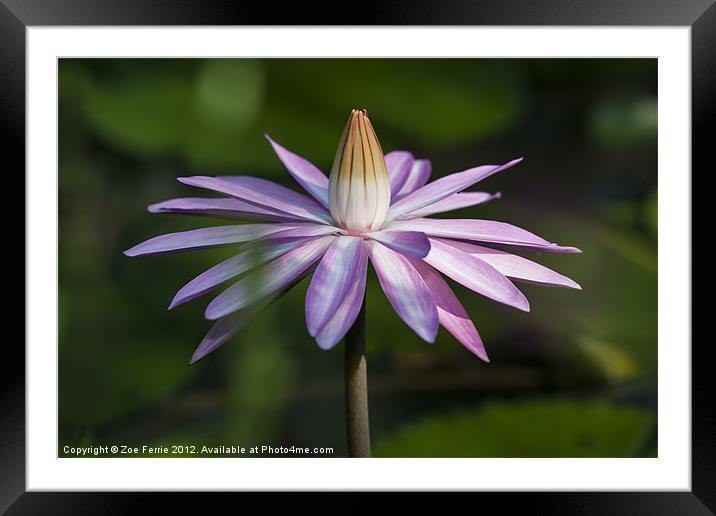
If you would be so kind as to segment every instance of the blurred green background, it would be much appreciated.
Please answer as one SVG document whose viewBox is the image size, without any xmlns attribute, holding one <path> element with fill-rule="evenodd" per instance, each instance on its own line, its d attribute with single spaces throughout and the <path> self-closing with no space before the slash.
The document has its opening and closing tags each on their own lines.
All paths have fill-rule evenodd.
<svg viewBox="0 0 716 516">
<path fill-rule="evenodd" d="M 196 174 L 246 174 L 268 178 L 298 189 L 264 139 L 264 133 L 328 171 L 350 108 L 367 108 L 385 151 L 404 149 L 433 162 L 433 178 L 475 166 L 525 156 L 525 162 L 478 185 L 478 190 L 504 193 L 501 200 L 448 215 L 509 221 L 562 244 L 579 246 L 584 254 L 531 256 L 580 282 L 583 292 L 522 285 L 533 309 L 527 314 L 490 301 L 459 286 L 455 289 L 484 339 L 492 364 L 482 363 L 442 329 L 434 346 L 424 343 L 401 322 L 384 297 L 371 269 L 367 293 L 369 386 L 373 447 L 376 456 L 565 457 L 632 457 L 657 455 L 657 60 L 622 59 L 404 60 L 62 59 L 59 68 L 59 456 L 63 446 L 165 444 L 333 447 L 335 457 L 346 454 L 343 397 L 343 346 L 322 352 L 306 332 L 304 318 L 305 280 L 233 339 L 193 367 L 186 363 L 210 325 L 202 316 L 208 297 L 167 312 L 168 303 L 183 283 L 233 253 L 231 248 L 135 259 L 126 258 L 121 251 L 153 235 L 226 222 L 175 215 L 149 215 L 145 206 L 168 198 L 204 194 L 176 182 L 175 177 Z"/>
</svg>

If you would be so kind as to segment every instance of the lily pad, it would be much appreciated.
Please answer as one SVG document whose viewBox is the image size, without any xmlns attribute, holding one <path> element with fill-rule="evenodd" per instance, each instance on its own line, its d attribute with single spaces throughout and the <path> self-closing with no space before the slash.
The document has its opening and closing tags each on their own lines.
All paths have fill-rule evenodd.
<svg viewBox="0 0 716 516">
<path fill-rule="evenodd" d="M 633 457 L 651 453 L 644 450 L 655 424 L 654 415 L 645 409 L 631 406 L 620 406 L 598 401 L 545 400 L 515 403 L 495 402 L 486 404 L 480 409 L 430 417 L 399 429 L 395 434 L 379 440 L 375 447 L 375 455 L 382 457 Z"/>
</svg>

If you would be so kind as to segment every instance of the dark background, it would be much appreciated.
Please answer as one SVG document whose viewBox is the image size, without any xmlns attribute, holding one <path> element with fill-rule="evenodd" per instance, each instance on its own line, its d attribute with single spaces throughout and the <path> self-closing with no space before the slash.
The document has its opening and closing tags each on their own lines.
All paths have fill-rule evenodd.
<svg viewBox="0 0 716 516">
<path fill-rule="evenodd" d="M 576 279 L 584 292 L 523 286 L 533 309 L 528 315 L 489 301 L 458 286 L 457 292 L 484 339 L 492 364 L 482 363 L 442 330 L 435 345 L 422 343 L 394 314 L 370 272 L 368 290 L 368 346 L 371 422 L 376 456 L 652 456 L 656 454 L 656 205 L 656 60 L 62 60 L 60 64 L 60 244 L 60 447 L 99 444 L 208 444 L 331 446 L 339 457 L 345 454 L 342 395 L 342 348 L 321 352 L 305 331 L 303 306 L 304 282 L 213 355 L 191 368 L 185 364 L 210 324 L 202 319 L 205 299 L 166 313 L 171 297 L 187 280 L 232 253 L 226 249 L 131 260 L 120 251 L 155 234 L 207 225 L 206 219 L 146 214 L 147 203 L 197 193 L 173 180 L 187 174 L 250 174 L 294 185 L 262 136 L 264 132 L 328 171 L 347 114 L 352 107 L 367 107 L 385 150 L 406 149 L 433 161 L 433 177 L 475 166 L 525 156 L 523 164 L 479 184 L 479 190 L 503 192 L 502 200 L 449 215 L 509 221 L 559 243 L 581 247 L 583 255 L 544 255 L 536 259 Z"/>
</svg>

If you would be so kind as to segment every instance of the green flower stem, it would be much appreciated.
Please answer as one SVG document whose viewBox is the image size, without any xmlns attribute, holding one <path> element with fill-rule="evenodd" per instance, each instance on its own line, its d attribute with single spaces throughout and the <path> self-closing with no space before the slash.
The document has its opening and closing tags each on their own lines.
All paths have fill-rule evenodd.
<svg viewBox="0 0 716 516">
<path fill-rule="evenodd" d="M 371 457 L 367 384 L 367 367 L 365 355 L 365 331 L 366 305 L 364 300 L 358 317 L 353 325 L 346 335 L 345 340 L 346 353 L 345 358 L 345 392 L 348 451 L 348 457 Z"/>
</svg>

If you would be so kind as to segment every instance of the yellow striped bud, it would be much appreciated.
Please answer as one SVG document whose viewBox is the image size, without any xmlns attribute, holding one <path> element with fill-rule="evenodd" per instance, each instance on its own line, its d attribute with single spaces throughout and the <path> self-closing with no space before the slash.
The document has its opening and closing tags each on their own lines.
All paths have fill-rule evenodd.
<svg viewBox="0 0 716 516">
<path fill-rule="evenodd" d="M 329 178 L 329 204 L 331 215 L 339 225 L 352 232 L 379 230 L 385 219 L 390 203 L 391 187 L 382 149 L 365 110 L 353 109 L 341 138 Z"/>
</svg>

